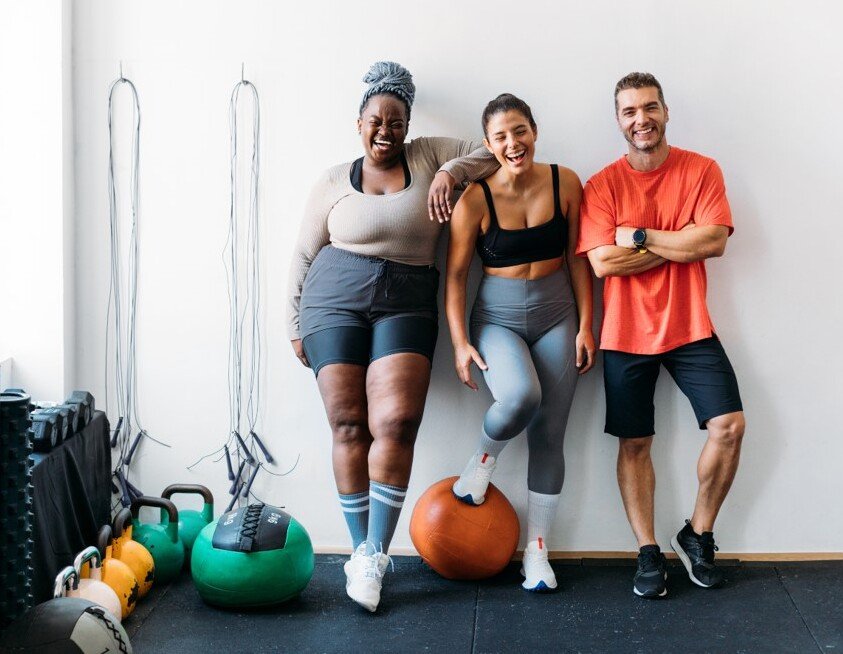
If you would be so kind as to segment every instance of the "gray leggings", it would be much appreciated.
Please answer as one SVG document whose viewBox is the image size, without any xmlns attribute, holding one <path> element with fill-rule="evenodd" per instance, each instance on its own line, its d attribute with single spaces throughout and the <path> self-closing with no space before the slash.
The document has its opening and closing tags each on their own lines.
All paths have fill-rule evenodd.
<svg viewBox="0 0 843 654">
<path fill-rule="evenodd" d="M 528 490 L 545 494 L 556 494 L 561 491 L 565 470 L 563 448 L 566 425 L 578 377 L 575 353 L 575 340 L 578 329 L 578 314 L 568 272 L 565 268 L 538 280 L 510 279 L 485 275 L 480 285 L 471 316 L 471 332 L 473 343 L 489 366 L 484 377 L 495 401 L 485 415 L 484 430 L 489 438 L 499 441 L 512 439 L 526 428 L 529 448 L 528 475 Z"/>
</svg>

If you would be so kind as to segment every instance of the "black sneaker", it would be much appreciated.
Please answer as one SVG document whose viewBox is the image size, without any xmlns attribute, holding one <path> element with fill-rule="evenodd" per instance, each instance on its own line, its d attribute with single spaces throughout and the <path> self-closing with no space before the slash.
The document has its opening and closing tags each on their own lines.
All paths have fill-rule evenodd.
<svg viewBox="0 0 843 654">
<path fill-rule="evenodd" d="M 666 583 L 667 574 L 666 569 L 666 560 L 658 545 L 646 545 L 640 548 L 637 563 L 637 569 L 634 579 L 633 591 L 636 595 L 645 598 L 658 598 L 666 596 L 667 592 Z"/>
<path fill-rule="evenodd" d="M 713 532 L 703 532 L 700 536 L 694 532 L 689 519 L 677 535 L 671 539 L 671 546 L 684 565 L 692 582 L 701 587 L 710 588 L 719 585 L 723 580 L 723 572 L 714 565 L 715 553 L 718 549 L 714 541 Z"/>
</svg>

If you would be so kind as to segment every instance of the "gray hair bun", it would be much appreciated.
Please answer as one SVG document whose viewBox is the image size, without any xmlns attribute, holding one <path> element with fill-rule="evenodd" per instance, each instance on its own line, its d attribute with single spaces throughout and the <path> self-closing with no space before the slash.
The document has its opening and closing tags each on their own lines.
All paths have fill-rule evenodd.
<svg viewBox="0 0 843 654">
<path fill-rule="evenodd" d="M 370 98 L 375 95 L 386 93 L 394 95 L 403 101 L 407 108 L 408 117 L 414 100 L 415 92 L 415 86 L 413 82 L 411 73 L 405 68 L 397 63 L 389 61 L 380 61 L 373 64 L 363 79 L 363 82 L 369 85 L 361 100 L 360 109 L 360 114 Z"/>
</svg>

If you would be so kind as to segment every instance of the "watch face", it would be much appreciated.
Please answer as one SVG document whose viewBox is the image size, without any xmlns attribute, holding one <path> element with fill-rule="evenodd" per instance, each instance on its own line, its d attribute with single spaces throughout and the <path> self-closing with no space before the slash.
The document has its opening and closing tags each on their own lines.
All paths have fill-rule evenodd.
<svg viewBox="0 0 843 654">
<path fill-rule="evenodd" d="M 646 234 L 645 230 L 641 229 L 637 229 L 633 232 L 632 239 L 634 244 L 638 246 L 642 246 L 646 239 Z"/>
</svg>

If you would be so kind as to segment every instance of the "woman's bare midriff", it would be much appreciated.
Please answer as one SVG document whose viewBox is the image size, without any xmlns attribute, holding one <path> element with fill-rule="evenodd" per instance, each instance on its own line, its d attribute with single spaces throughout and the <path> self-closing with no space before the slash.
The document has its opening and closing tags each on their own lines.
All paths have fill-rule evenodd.
<svg viewBox="0 0 843 654">
<path fill-rule="evenodd" d="M 557 257 L 557 258 L 505 267 L 501 268 L 484 267 L 484 272 L 489 275 L 496 276 L 504 278 L 534 280 L 549 276 L 562 268 L 564 264 L 564 257 Z"/>
</svg>

